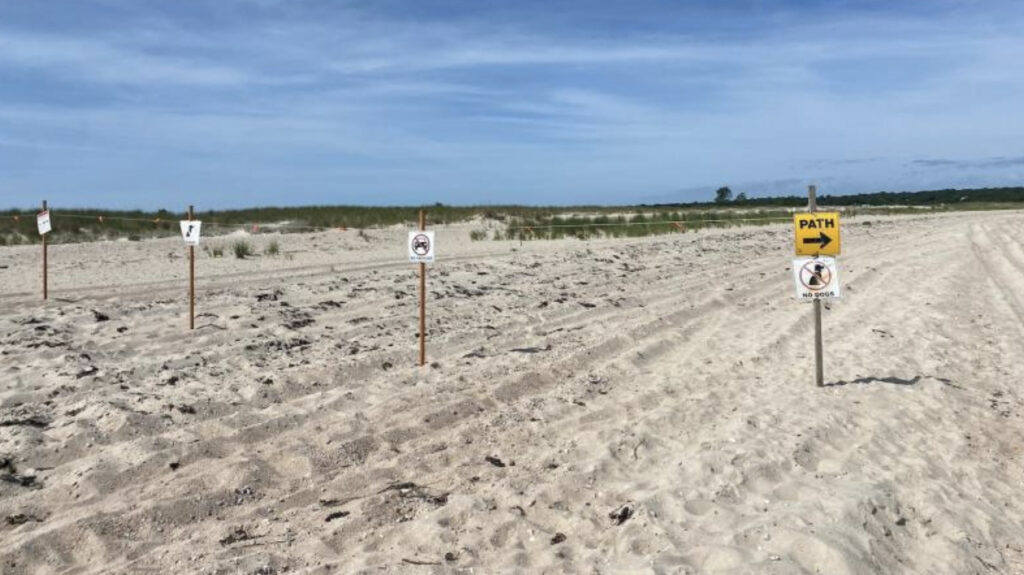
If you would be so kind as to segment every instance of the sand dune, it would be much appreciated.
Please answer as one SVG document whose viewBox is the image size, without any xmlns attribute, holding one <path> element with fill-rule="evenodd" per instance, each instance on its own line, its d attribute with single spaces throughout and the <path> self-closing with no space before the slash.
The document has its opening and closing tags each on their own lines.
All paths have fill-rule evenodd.
<svg viewBox="0 0 1024 575">
<path fill-rule="evenodd" d="M 469 242 L 467 227 L 438 228 L 439 263 L 429 271 L 428 368 L 416 367 L 416 267 L 404 262 L 403 232 L 395 230 L 279 236 L 283 255 L 240 260 L 201 255 L 197 330 L 186 330 L 185 250 L 177 239 L 53 246 L 50 303 L 38 302 L 38 247 L 0 247 L 0 461 L 0 573 L 25 573 L 1010 573 L 1024 573 L 1022 368 L 1024 325 L 1024 248 L 1018 234 L 1024 213 L 994 212 L 899 218 L 856 218 L 844 222 L 843 299 L 825 310 L 826 388 L 814 387 L 811 306 L 793 299 L 790 226 L 727 229 L 642 239 L 534 242 Z"/>
</svg>

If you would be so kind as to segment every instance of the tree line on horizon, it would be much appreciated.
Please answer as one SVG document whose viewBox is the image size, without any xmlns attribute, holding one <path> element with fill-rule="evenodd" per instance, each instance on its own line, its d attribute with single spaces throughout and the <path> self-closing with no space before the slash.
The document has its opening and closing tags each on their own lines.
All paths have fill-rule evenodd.
<svg viewBox="0 0 1024 575">
<path fill-rule="evenodd" d="M 504 205 L 455 206 L 439 203 L 422 206 L 428 213 L 429 222 L 439 224 L 463 221 L 479 216 L 489 219 L 552 217 L 566 210 L 589 210 L 597 212 L 615 212 L 630 208 L 666 208 L 670 209 L 736 207 L 802 207 L 808 202 L 805 195 L 750 197 L 742 192 L 734 196 L 730 188 L 722 186 L 711 201 L 620 205 L 538 206 Z M 296 226 L 368 228 L 415 222 L 419 207 L 322 206 L 268 207 L 197 211 L 196 218 L 225 225 L 269 222 L 292 221 Z M 817 197 L 820 206 L 954 206 L 961 204 L 1024 203 L 1024 187 L 1001 187 L 972 189 L 948 189 L 912 192 L 882 192 L 841 195 L 824 194 Z M 54 217 L 73 216 L 74 220 L 61 222 L 63 227 L 90 228 L 104 227 L 112 231 L 127 232 L 151 230 L 158 221 L 161 228 L 173 229 L 178 219 L 184 219 L 184 213 L 161 209 L 152 211 L 70 208 L 53 205 Z M 0 209 L 0 232 L 21 229 L 28 235 L 35 226 L 34 215 L 37 209 Z M 110 218 L 101 222 L 85 219 L 89 216 Z M 12 216 L 21 216 L 17 222 Z"/>
<path fill-rule="evenodd" d="M 885 206 L 905 205 L 910 206 L 929 206 L 964 203 L 1015 203 L 1024 202 L 1024 187 L 1000 187 L 994 188 L 960 189 L 949 189 L 909 192 L 881 192 L 838 195 L 825 194 L 817 196 L 817 203 L 822 206 L 839 206 L 852 205 Z M 676 204 L 656 204 L 667 206 L 702 207 L 710 205 L 721 206 L 727 205 L 761 207 L 799 207 L 807 204 L 807 196 L 771 196 L 750 198 L 743 191 L 734 196 L 730 187 L 724 186 L 716 190 L 714 200 L 706 202 L 696 202 Z"/>
</svg>

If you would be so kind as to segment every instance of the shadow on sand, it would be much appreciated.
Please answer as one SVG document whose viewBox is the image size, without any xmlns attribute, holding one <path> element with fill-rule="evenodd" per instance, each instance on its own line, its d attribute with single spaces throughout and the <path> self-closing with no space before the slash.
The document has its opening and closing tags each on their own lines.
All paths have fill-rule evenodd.
<svg viewBox="0 0 1024 575">
<path fill-rule="evenodd" d="M 905 379 L 893 376 L 883 377 L 875 377 L 871 376 L 858 378 L 848 381 L 842 380 L 826 383 L 823 387 L 833 387 L 857 384 L 865 384 L 884 383 L 896 385 L 910 386 L 915 385 L 922 379 L 922 376 L 918 375 L 909 379 Z"/>
<path fill-rule="evenodd" d="M 928 375 L 918 375 L 908 379 L 893 376 L 879 377 L 870 376 L 858 378 L 848 381 L 842 380 L 826 383 L 823 387 L 837 387 L 849 385 L 859 384 L 863 385 L 881 383 L 904 386 L 912 386 L 917 384 L 923 379 L 932 379 L 946 386 L 961 390 L 965 388 L 953 383 L 950 379 Z"/>
</svg>

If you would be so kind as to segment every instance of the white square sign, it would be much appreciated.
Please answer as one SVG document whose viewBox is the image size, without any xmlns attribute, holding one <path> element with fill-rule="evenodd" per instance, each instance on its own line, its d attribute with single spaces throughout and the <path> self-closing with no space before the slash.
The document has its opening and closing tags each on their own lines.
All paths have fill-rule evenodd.
<svg viewBox="0 0 1024 575">
<path fill-rule="evenodd" d="M 37 214 L 37 223 L 38 231 L 40 235 L 44 235 L 52 231 L 51 225 L 50 214 L 48 210 Z"/>
<path fill-rule="evenodd" d="M 410 231 L 408 238 L 408 247 L 409 261 L 413 263 L 433 263 L 435 258 L 435 239 L 433 231 Z"/>
<path fill-rule="evenodd" d="M 810 302 L 817 299 L 832 299 L 841 297 L 841 291 L 838 273 L 838 266 L 834 257 L 812 257 L 810 258 L 798 258 L 793 260 L 793 268 L 796 291 L 796 298 Z"/>
<path fill-rule="evenodd" d="M 181 231 L 184 242 L 188 245 L 196 246 L 199 245 L 201 230 L 201 221 L 197 220 L 185 220 L 180 221 Z"/>
</svg>

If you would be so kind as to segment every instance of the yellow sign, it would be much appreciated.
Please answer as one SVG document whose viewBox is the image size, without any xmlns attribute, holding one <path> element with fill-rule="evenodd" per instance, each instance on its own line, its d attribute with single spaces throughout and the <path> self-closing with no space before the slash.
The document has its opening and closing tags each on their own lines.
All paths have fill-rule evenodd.
<svg viewBox="0 0 1024 575">
<path fill-rule="evenodd" d="M 839 212 L 815 212 L 813 213 L 794 213 L 795 246 L 797 255 L 811 256 L 822 255 L 840 255 L 840 235 Z"/>
</svg>

